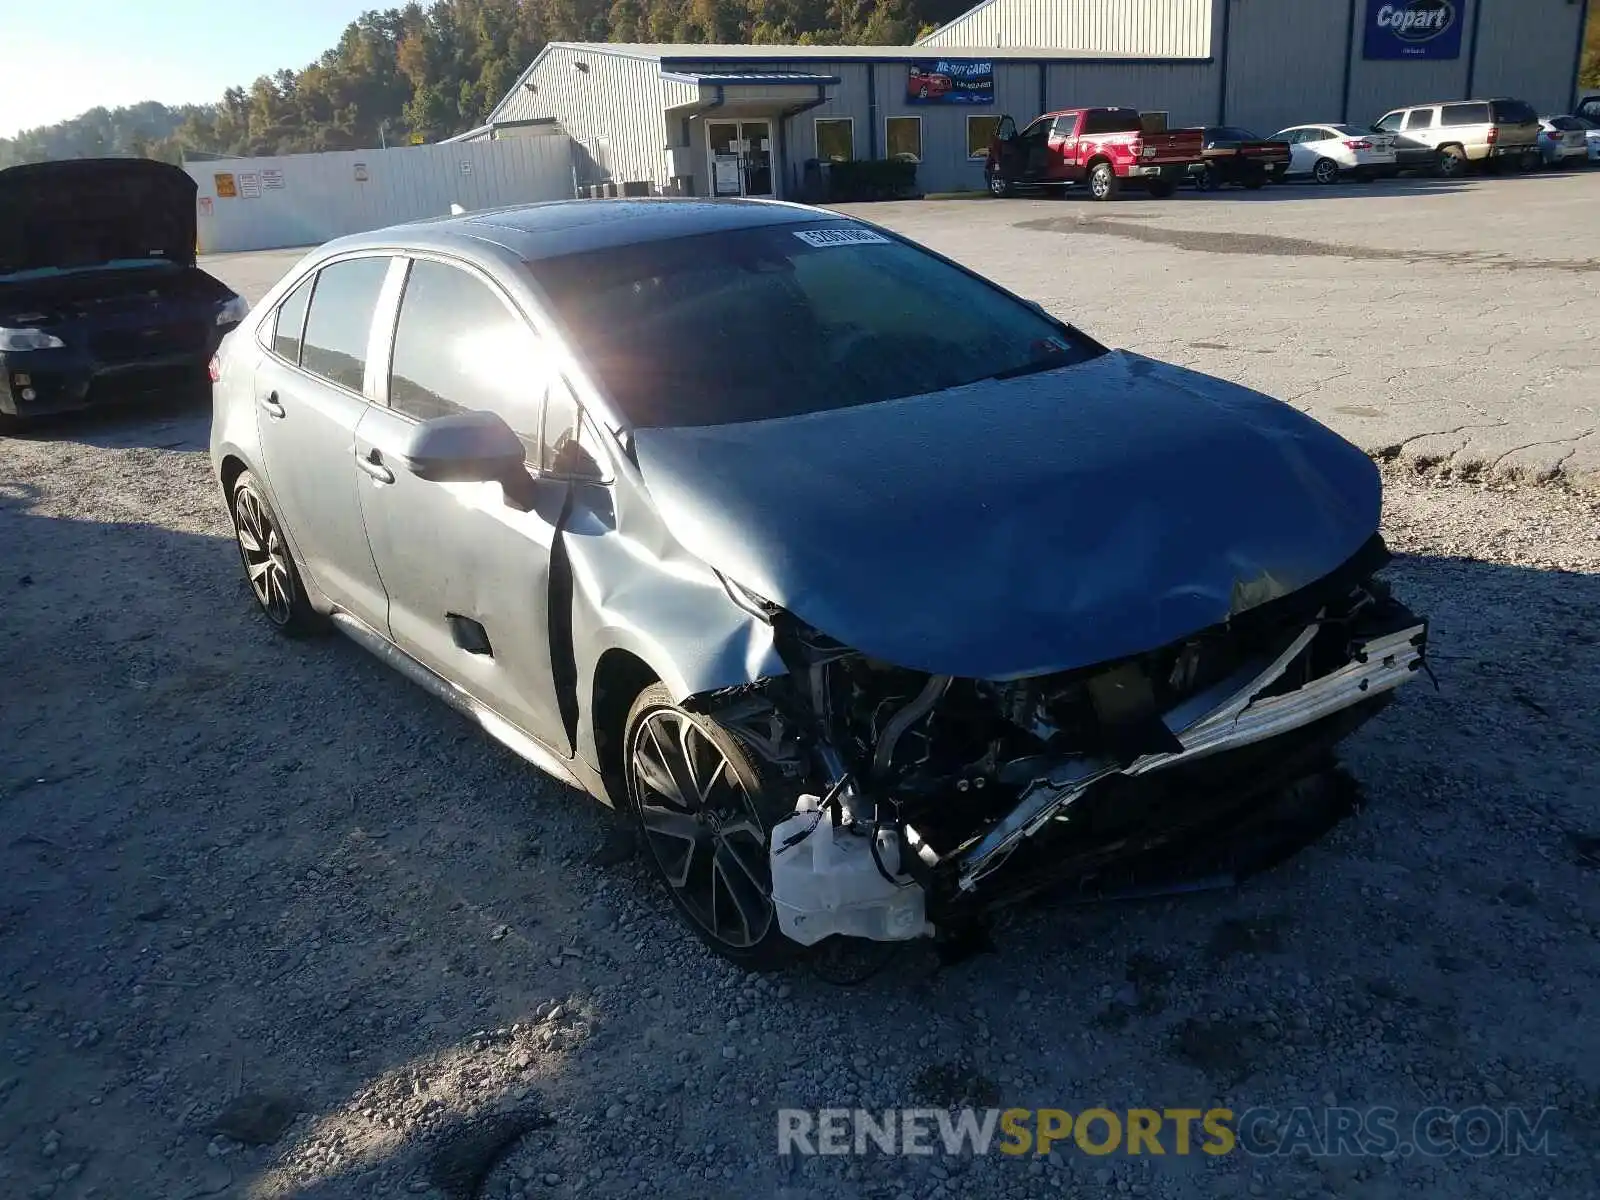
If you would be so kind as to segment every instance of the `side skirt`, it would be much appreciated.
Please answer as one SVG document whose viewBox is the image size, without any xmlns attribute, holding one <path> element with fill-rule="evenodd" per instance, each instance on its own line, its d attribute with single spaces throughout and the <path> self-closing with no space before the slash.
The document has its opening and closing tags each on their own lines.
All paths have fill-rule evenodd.
<svg viewBox="0 0 1600 1200">
<path fill-rule="evenodd" d="M 587 793 L 591 790 L 555 752 L 474 698 L 467 692 L 411 657 L 361 620 L 343 611 L 334 611 L 329 617 L 337 629 L 397 672 L 479 725 L 485 732 L 522 758 L 564 784 Z"/>
</svg>

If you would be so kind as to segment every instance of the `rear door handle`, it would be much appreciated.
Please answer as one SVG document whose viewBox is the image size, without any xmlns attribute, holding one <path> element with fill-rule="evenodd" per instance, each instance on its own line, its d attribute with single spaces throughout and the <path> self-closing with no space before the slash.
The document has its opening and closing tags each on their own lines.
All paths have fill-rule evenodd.
<svg viewBox="0 0 1600 1200">
<path fill-rule="evenodd" d="M 260 406 L 272 419 L 281 420 L 286 416 L 286 410 L 279 400 L 277 392 L 273 391 L 259 399 Z"/>
<path fill-rule="evenodd" d="M 393 484 L 395 478 L 394 473 L 383 463 L 380 452 L 374 448 L 367 456 L 357 458 L 357 465 L 366 473 L 381 485 Z"/>
</svg>

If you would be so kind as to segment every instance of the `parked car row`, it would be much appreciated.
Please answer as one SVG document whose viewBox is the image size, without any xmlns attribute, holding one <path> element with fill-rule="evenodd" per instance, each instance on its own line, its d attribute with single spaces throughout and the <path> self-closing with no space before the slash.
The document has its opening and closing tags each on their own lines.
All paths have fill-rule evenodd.
<svg viewBox="0 0 1600 1200">
<path fill-rule="evenodd" d="M 1327 185 L 1348 177 L 1369 180 L 1415 170 L 1453 179 L 1473 168 L 1530 170 L 1585 160 L 1600 161 L 1600 97 L 1590 97 L 1574 113 L 1541 117 L 1525 102 L 1511 98 L 1426 103 L 1394 109 L 1368 127 L 1342 123 L 1293 125 L 1265 138 L 1235 125 L 1168 131 L 1165 113 L 1125 108 L 1083 108 L 1042 114 L 1019 131 L 1011 116 L 1001 118 L 985 167 L 987 189 L 996 196 L 1086 184 L 1095 200 L 1111 199 L 1131 184 L 1158 198 L 1170 195 L 1185 180 L 1206 191 L 1232 183 L 1252 189 L 1298 176 Z"/>
</svg>

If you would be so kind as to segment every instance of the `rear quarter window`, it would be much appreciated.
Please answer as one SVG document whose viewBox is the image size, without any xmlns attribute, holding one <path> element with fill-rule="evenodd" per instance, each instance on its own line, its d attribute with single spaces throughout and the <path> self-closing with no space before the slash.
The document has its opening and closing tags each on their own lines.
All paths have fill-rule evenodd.
<svg viewBox="0 0 1600 1200">
<path fill-rule="evenodd" d="M 1140 132 L 1142 128 L 1139 112 L 1132 110 L 1107 110 L 1085 113 L 1082 132 L 1086 136 L 1090 135 L 1127 132 Z"/>
<path fill-rule="evenodd" d="M 1481 103 L 1460 103 L 1444 105 L 1441 110 L 1441 124 L 1448 127 L 1487 124 L 1491 121 L 1489 105 Z"/>
</svg>

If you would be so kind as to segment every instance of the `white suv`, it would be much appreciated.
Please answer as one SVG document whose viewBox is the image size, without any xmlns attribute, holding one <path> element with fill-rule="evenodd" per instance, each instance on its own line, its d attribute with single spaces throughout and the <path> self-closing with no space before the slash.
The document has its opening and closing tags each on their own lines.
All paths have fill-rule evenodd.
<svg viewBox="0 0 1600 1200">
<path fill-rule="evenodd" d="M 1404 169 L 1433 167 L 1447 177 L 1459 176 L 1471 162 L 1495 166 L 1508 161 L 1527 171 L 1539 166 L 1538 136 L 1541 127 L 1536 111 L 1520 99 L 1500 99 L 1430 103 L 1392 110 L 1377 122 L 1374 129 L 1396 135 L 1399 166 Z"/>
</svg>

